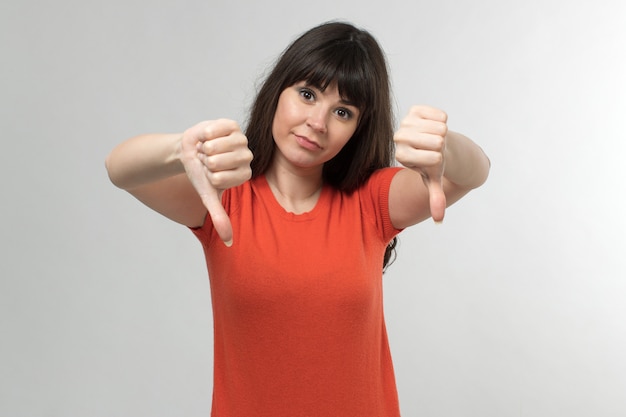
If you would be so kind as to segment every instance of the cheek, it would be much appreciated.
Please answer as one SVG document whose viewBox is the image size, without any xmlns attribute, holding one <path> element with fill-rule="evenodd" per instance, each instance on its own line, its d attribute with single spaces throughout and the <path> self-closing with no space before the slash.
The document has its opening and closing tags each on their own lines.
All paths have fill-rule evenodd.
<svg viewBox="0 0 626 417">
<path fill-rule="evenodd" d="M 279 102 L 274 115 L 272 126 L 272 132 L 274 136 L 275 137 L 280 134 L 282 128 L 283 130 L 285 123 L 284 111 L 283 107 L 280 102 Z"/>
<path fill-rule="evenodd" d="M 284 100 L 280 99 L 277 106 L 274 116 L 272 127 L 273 132 L 277 133 L 282 130 L 286 129 L 287 127 L 294 118 L 293 114 L 294 112 L 292 106 L 288 105 Z"/>
<path fill-rule="evenodd" d="M 349 126 L 343 125 L 340 134 L 342 146 L 344 146 L 352 137 L 356 130 L 356 124 L 353 126 Z"/>
</svg>

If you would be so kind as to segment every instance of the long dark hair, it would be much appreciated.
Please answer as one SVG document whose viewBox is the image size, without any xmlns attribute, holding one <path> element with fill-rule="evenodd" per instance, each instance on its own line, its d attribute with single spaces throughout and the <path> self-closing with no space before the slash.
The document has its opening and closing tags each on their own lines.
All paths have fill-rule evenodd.
<svg viewBox="0 0 626 417">
<path fill-rule="evenodd" d="M 391 102 L 390 83 L 385 56 L 378 43 L 370 33 L 343 22 L 328 22 L 313 28 L 301 35 L 284 51 L 263 83 L 252 106 L 246 130 L 249 146 L 254 156 L 251 166 L 253 177 L 264 174 L 271 165 L 275 148 L 272 132 L 272 125 L 279 97 L 283 90 L 299 82 L 304 81 L 322 90 L 335 83 L 340 95 L 356 105 L 361 113 L 356 131 L 340 152 L 323 166 L 323 181 L 342 191 L 351 193 L 366 181 L 375 170 L 392 165 L 394 156 L 393 131 L 394 122 Z M 387 266 L 393 255 L 396 242 L 395 237 L 386 250 L 383 267 Z"/>
</svg>

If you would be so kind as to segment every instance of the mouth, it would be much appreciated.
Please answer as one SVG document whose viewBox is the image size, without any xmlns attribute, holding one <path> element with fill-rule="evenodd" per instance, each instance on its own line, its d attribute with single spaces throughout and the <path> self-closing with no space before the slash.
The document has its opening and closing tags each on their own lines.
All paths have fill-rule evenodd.
<svg viewBox="0 0 626 417">
<path fill-rule="evenodd" d="M 299 145 L 304 148 L 313 151 L 317 150 L 321 150 L 322 148 L 318 143 L 313 141 L 308 138 L 303 136 L 295 135 L 296 140 Z"/>
</svg>

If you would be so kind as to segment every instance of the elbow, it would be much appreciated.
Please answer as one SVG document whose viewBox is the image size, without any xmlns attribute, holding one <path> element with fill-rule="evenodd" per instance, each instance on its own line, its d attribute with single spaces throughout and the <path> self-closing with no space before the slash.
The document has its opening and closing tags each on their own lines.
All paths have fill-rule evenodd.
<svg viewBox="0 0 626 417">
<path fill-rule="evenodd" d="M 481 187 L 487 180 L 489 176 L 491 165 L 490 159 L 483 152 L 482 157 L 482 161 L 476 165 L 470 176 L 466 182 L 468 190 L 475 189 Z"/>
<path fill-rule="evenodd" d="M 487 155 L 483 153 L 484 157 L 483 169 L 481 171 L 481 175 L 480 175 L 478 187 L 483 185 L 487 180 L 489 176 L 491 167 L 491 161 Z"/>
<path fill-rule="evenodd" d="M 125 188 L 122 180 L 118 174 L 115 168 L 115 159 L 112 153 L 106 156 L 104 163 L 107 173 L 108 177 L 112 184 L 119 188 L 123 189 Z"/>
<path fill-rule="evenodd" d="M 489 176 L 491 165 L 489 158 L 485 156 L 485 160 L 483 164 L 481 164 L 480 169 L 475 170 L 471 183 L 472 184 L 471 189 L 475 189 L 481 187 L 487 180 Z"/>
</svg>

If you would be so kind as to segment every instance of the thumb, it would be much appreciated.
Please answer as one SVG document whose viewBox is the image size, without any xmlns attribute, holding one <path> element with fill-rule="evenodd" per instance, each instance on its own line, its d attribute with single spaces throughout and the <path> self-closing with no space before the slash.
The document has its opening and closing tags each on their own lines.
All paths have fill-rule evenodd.
<svg viewBox="0 0 626 417">
<path fill-rule="evenodd" d="M 429 193 L 429 199 L 430 209 L 431 215 L 435 223 L 441 223 L 444 218 L 446 206 L 446 196 L 443 190 L 441 177 L 437 178 L 428 178 L 426 183 Z"/>
<path fill-rule="evenodd" d="M 210 216 L 214 227 L 220 238 L 228 248 L 233 245 L 233 234 L 231 222 L 222 204 L 218 195 L 218 191 L 212 187 L 204 194 L 200 196 Z"/>
</svg>

